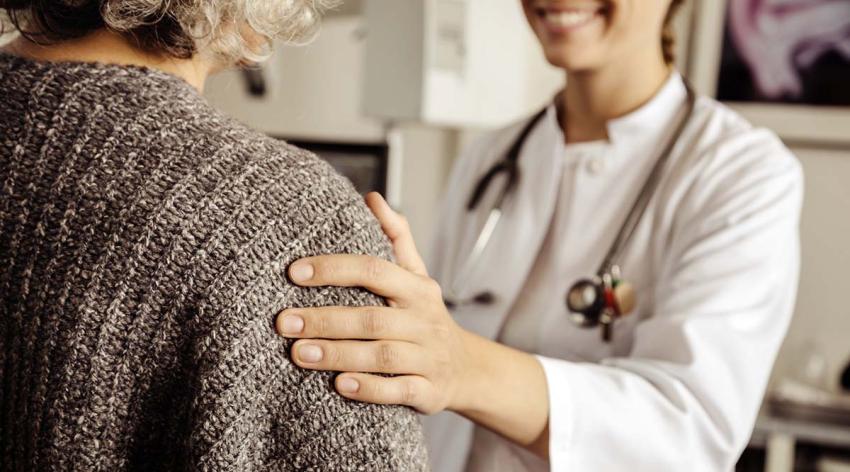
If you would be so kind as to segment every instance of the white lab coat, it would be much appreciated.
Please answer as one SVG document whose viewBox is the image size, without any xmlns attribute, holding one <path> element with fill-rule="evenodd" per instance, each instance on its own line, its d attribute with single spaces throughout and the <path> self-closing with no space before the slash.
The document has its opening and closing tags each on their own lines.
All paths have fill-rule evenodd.
<svg viewBox="0 0 850 472">
<path fill-rule="evenodd" d="M 425 419 L 433 467 L 436 472 L 548 470 L 559 471 L 730 471 L 748 441 L 776 354 L 789 324 L 795 299 L 799 268 L 798 227 L 802 196 L 802 174 L 798 162 L 771 131 L 754 128 L 735 113 L 709 98 L 699 97 L 694 114 L 672 154 L 659 185 L 621 261 L 624 277 L 635 285 L 640 303 L 634 313 L 616 323 L 613 343 L 602 343 L 599 331 L 580 329 L 569 322 L 564 301 L 567 288 L 575 281 L 595 273 L 665 143 L 684 114 L 686 92 L 680 75 L 674 73 L 659 93 L 642 108 L 609 124 L 607 142 L 565 145 L 553 105 L 530 135 L 520 155 L 521 181 L 504 208 L 504 216 L 463 294 L 472 295 L 489 289 L 499 297 L 491 306 L 465 305 L 452 311 L 460 325 L 488 338 L 503 340 L 539 355 L 547 379 L 550 403 L 550 459 L 548 463 L 486 430 L 476 428 L 474 445 L 472 424 L 450 412 Z M 484 137 L 458 160 L 450 182 L 430 264 L 431 274 L 447 288 L 473 245 L 496 191 L 490 192 L 474 215 L 466 211 L 466 203 L 478 178 L 505 154 L 524 122 Z"/>
</svg>

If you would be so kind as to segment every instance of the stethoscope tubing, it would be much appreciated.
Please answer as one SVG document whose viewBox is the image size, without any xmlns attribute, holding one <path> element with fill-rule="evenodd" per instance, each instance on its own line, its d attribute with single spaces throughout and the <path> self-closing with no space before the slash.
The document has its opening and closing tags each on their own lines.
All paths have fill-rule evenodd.
<svg viewBox="0 0 850 472">
<path fill-rule="evenodd" d="M 597 276 L 602 277 L 606 274 L 609 274 L 631 239 L 651 200 L 661 180 L 664 169 L 669 158 L 680 139 L 686 127 L 691 120 L 696 104 L 696 95 L 691 85 L 686 80 L 685 84 L 687 95 L 687 104 L 684 118 L 680 120 L 674 132 L 657 159 L 647 179 L 610 248 L 597 271 Z"/>
<path fill-rule="evenodd" d="M 458 300 L 460 291 L 465 284 L 469 281 L 472 272 L 477 266 L 479 261 L 490 241 L 502 217 L 502 210 L 495 206 L 489 213 L 484 225 L 476 241 L 470 254 L 457 274 L 453 279 L 447 299 L 450 300 Z M 452 302 L 452 304 L 457 304 L 457 302 Z"/>
</svg>

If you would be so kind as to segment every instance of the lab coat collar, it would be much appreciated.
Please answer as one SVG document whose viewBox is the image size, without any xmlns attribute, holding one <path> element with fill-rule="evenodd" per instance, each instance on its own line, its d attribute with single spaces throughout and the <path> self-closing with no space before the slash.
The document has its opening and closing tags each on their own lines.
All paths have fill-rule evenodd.
<svg viewBox="0 0 850 472">
<path fill-rule="evenodd" d="M 673 71 L 665 83 L 652 99 L 631 113 L 609 121 L 608 126 L 609 139 L 614 143 L 625 142 L 631 143 L 646 138 L 653 139 L 669 127 L 669 123 L 677 116 L 687 96 L 687 91 L 683 78 L 677 71 Z"/>
<path fill-rule="evenodd" d="M 614 144 L 632 144 L 636 141 L 645 140 L 655 140 L 657 135 L 667 129 L 671 120 L 678 114 L 681 105 L 687 97 L 687 91 L 683 78 L 679 72 L 674 70 L 659 91 L 646 103 L 629 114 L 609 121 L 607 126 L 609 141 Z M 554 101 L 548 107 L 544 121 L 547 127 L 552 129 L 560 138 L 560 144 L 565 142 L 562 128 L 559 121 L 556 103 Z"/>
</svg>

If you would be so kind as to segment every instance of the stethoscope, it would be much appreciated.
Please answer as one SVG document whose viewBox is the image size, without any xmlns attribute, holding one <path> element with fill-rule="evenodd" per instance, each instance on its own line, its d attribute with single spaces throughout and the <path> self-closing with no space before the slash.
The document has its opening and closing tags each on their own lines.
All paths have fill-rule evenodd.
<svg viewBox="0 0 850 472">
<path fill-rule="evenodd" d="M 637 198 L 595 276 L 577 281 L 566 293 L 566 303 L 571 321 L 582 328 L 602 327 L 602 340 L 609 343 L 612 338 L 613 324 L 618 318 L 630 314 L 636 306 L 636 295 L 633 287 L 622 279 L 620 267 L 617 263 L 640 221 L 660 181 L 665 165 L 693 115 L 697 97 L 691 85 L 685 81 L 687 93 L 686 113 L 657 159 Z M 489 305 L 495 303 L 497 298 L 492 292 L 484 291 L 470 298 L 459 297 L 479 263 L 502 218 L 505 201 L 518 184 L 520 177 L 518 162 L 521 151 L 529 135 L 546 113 L 546 108 L 535 115 L 522 130 L 503 159 L 491 167 L 478 181 L 466 205 L 468 213 L 476 210 L 488 188 L 497 176 L 504 175 L 506 179 L 468 256 L 460 267 L 449 287 L 445 301 L 449 308 L 470 304 Z"/>
</svg>

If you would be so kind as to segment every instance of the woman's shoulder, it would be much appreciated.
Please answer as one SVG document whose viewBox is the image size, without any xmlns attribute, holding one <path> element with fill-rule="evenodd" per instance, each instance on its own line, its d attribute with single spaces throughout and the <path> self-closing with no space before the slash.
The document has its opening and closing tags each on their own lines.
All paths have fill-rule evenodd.
<svg viewBox="0 0 850 472">
<path fill-rule="evenodd" d="M 702 161 L 710 160 L 716 165 L 725 165 L 733 162 L 742 165 L 778 167 L 789 167 L 794 168 L 799 166 L 794 154 L 774 131 L 754 124 L 728 105 L 708 97 L 699 97 L 696 107 L 696 122 L 693 127 L 695 157 Z"/>
<path fill-rule="evenodd" d="M 217 109 L 192 88 L 155 75 L 147 78 L 153 83 L 161 85 L 161 90 L 149 85 L 136 99 L 140 103 L 133 106 L 145 110 L 134 114 L 122 126 L 136 129 L 146 137 L 138 141 L 149 144 L 138 152 L 151 153 L 150 160 L 171 171 L 190 174 L 195 182 L 209 192 L 197 196 L 224 200 L 241 199 L 247 196 L 274 189 L 290 195 L 305 189 L 324 194 L 327 201 L 343 199 L 350 200 L 357 195 L 350 183 L 334 171 L 330 165 L 312 153 L 253 129 Z"/>
<path fill-rule="evenodd" d="M 362 252 L 386 254 L 380 230 L 350 182 L 314 154 L 252 129 L 213 107 L 194 89 L 180 80 L 155 71 L 129 68 L 109 73 L 112 96 L 125 89 L 124 100 L 115 101 L 104 113 L 110 116 L 110 126 L 121 130 L 111 154 L 126 166 L 134 166 L 138 172 L 128 178 L 128 184 L 137 187 L 138 200 L 145 203 L 141 224 L 170 242 L 168 246 L 192 253 L 192 260 L 203 260 L 209 275 L 229 265 L 238 268 L 247 278 L 260 260 L 268 263 L 310 247 L 329 248 L 345 243 Z M 343 237 L 355 240 L 341 242 Z"/>
<path fill-rule="evenodd" d="M 803 188 L 803 175 L 802 168 L 795 155 L 772 130 L 752 124 L 743 116 L 728 106 L 710 98 L 699 97 L 694 115 L 682 138 L 681 149 L 670 170 L 663 191 L 667 205 L 682 208 L 690 208 L 699 213 L 704 213 L 713 208 L 741 207 L 741 214 L 753 211 L 751 207 L 765 201 L 773 201 L 777 206 L 796 208 L 802 198 Z"/>
<path fill-rule="evenodd" d="M 802 167 L 793 153 L 773 130 L 754 125 L 739 113 L 728 106 L 708 97 L 700 97 L 697 102 L 694 115 L 681 140 L 680 150 L 671 164 L 667 186 L 673 194 L 702 195 L 712 195 L 717 199 L 742 192 L 746 186 L 766 193 L 776 188 L 793 189 L 795 194 L 802 189 L 803 183 Z"/>
<path fill-rule="evenodd" d="M 248 194 L 255 194 L 262 198 L 277 198 L 284 201 L 309 195 L 321 195 L 321 199 L 327 203 L 360 201 L 360 197 L 349 181 L 339 174 L 326 162 L 313 153 L 254 130 L 218 112 L 212 110 L 204 119 L 209 121 L 198 136 L 187 136 L 188 139 L 196 139 L 206 142 L 200 155 L 189 156 L 198 159 L 199 172 L 205 172 L 207 168 L 218 168 L 212 174 L 221 179 L 215 197 L 227 200 L 232 198 L 241 199 Z M 302 207 L 299 212 L 304 213 L 311 211 L 312 207 Z M 224 191 L 228 187 L 237 191 Z"/>
</svg>

